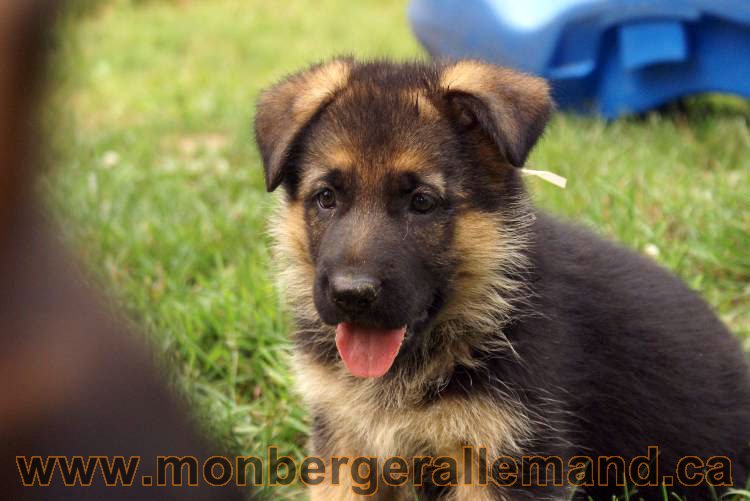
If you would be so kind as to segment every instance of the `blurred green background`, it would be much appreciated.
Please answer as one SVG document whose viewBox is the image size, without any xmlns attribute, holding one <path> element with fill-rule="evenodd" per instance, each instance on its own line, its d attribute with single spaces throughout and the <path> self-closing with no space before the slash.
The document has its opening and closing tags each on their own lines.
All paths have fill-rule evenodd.
<svg viewBox="0 0 750 501">
<path fill-rule="evenodd" d="M 262 453 L 270 443 L 293 455 L 302 456 L 306 439 L 306 415 L 292 389 L 287 363 L 290 325 L 273 284 L 272 263 L 265 224 L 274 199 L 263 190 L 260 161 L 252 139 L 253 106 L 259 90 L 289 72 L 334 54 L 348 53 L 363 57 L 426 58 L 407 26 L 405 0 L 297 0 L 283 3 L 258 0 L 90 1 L 76 2 L 55 36 L 54 76 L 44 114 L 51 139 L 48 162 L 52 167 L 41 183 L 50 211 L 77 255 L 111 294 L 112 301 L 145 329 L 160 358 L 172 364 L 172 379 L 194 403 L 202 425 L 236 453 Z M 536 203 L 564 217 L 570 217 L 659 261 L 701 293 L 750 349 L 750 105 L 734 98 L 695 97 L 679 108 L 611 123 L 569 115 L 557 115 L 528 163 L 535 168 L 551 170 L 569 178 L 568 189 L 561 190 L 536 179 L 528 180 Z M 283 496 L 296 496 L 297 489 L 288 489 Z"/>
</svg>

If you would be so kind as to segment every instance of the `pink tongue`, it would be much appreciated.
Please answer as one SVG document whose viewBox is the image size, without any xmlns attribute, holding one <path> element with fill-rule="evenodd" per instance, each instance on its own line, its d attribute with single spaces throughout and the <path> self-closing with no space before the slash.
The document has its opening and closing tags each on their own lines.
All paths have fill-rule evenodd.
<svg viewBox="0 0 750 501">
<path fill-rule="evenodd" d="M 405 327 L 390 330 L 366 327 L 349 323 L 339 323 L 336 328 L 336 345 L 343 361 L 350 373 L 357 377 L 380 377 L 387 373 L 398 353 L 406 331 Z"/>
</svg>

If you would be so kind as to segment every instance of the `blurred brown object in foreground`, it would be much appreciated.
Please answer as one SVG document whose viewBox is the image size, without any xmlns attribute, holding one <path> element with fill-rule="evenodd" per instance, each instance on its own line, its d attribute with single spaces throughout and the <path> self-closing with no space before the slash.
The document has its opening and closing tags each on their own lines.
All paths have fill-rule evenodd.
<svg viewBox="0 0 750 501">
<path fill-rule="evenodd" d="M 155 459 L 157 455 L 191 455 L 206 458 L 206 444 L 199 440 L 186 415 L 186 411 L 162 382 L 146 347 L 109 315 L 97 295 L 85 286 L 39 212 L 31 194 L 36 151 L 43 143 L 33 126 L 38 98 L 43 86 L 46 38 L 52 29 L 56 0 L 0 0 L 0 199 L 0 428 L 2 463 L 0 486 L 4 499 L 211 499 L 240 499 L 239 493 L 231 488 L 201 487 L 143 487 L 143 475 L 151 475 L 155 484 Z M 93 487 L 65 487 L 57 470 L 49 487 L 22 487 L 15 455 L 106 456 L 138 456 L 142 458 L 132 487 L 105 487 L 100 473 L 94 477 Z"/>
</svg>

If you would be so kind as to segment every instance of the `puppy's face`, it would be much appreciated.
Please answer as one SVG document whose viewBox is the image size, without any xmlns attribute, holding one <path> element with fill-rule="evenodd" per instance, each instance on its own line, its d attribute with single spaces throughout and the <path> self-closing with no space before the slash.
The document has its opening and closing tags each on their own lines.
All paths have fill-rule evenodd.
<svg viewBox="0 0 750 501">
<path fill-rule="evenodd" d="M 468 247 L 485 245 L 483 232 L 498 232 L 496 215 L 511 209 L 522 194 L 516 171 L 540 133 L 550 109 L 546 86 L 539 80 L 477 62 L 463 62 L 448 66 L 377 63 L 358 64 L 348 60 L 337 60 L 295 75 L 274 87 L 261 96 L 256 123 L 257 138 L 263 155 L 269 191 L 282 183 L 287 194 L 287 204 L 304 227 L 304 241 L 295 247 L 296 259 L 311 268 L 300 280 L 307 280 L 315 310 L 321 321 L 336 328 L 331 340 L 348 370 L 356 376 L 379 377 L 388 372 L 397 356 L 422 347 L 449 304 L 461 308 L 461 281 L 466 279 Z"/>
<path fill-rule="evenodd" d="M 314 303 L 323 321 L 332 325 L 346 324 L 389 331 L 403 329 L 415 333 L 423 331 L 440 307 L 448 279 L 453 216 L 458 202 L 456 180 L 451 177 L 451 162 L 459 148 L 445 122 L 425 120 L 424 112 L 407 94 L 396 91 L 389 95 L 353 85 L 328 107 L 311 130 L 297 164 L 302 169 L 295 195 L 303 205 L 311 255 L 315 266 Z"/>
</svg>

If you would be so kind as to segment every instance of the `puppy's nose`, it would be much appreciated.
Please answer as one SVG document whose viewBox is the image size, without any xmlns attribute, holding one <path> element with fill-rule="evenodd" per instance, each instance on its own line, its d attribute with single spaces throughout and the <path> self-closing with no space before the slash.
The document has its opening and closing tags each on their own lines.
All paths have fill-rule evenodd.
<svg viewBox="0 0 750 501">
<path fill-rule="evenodd" d="M 348 313 L 357 313 L 367 309 L 377 298 L 380 292 L 381 285 L 379 280 L 366 274 L 338 273 L 331 276 L 329 280 L 331 297 L 334 303 L 340 308 Z"/>
</svg>

